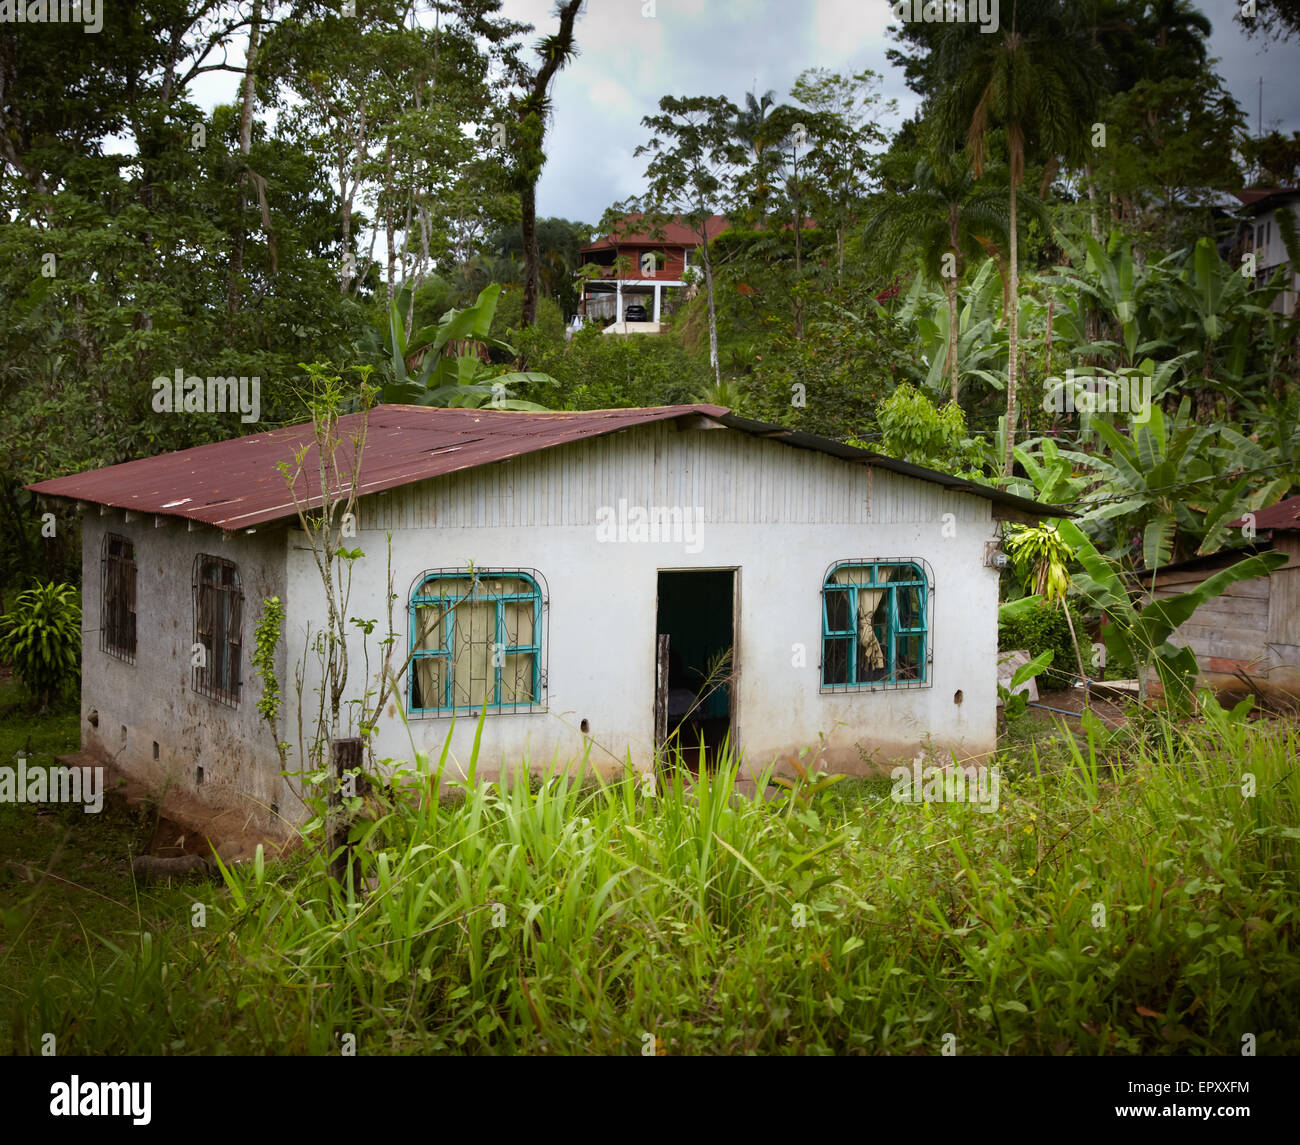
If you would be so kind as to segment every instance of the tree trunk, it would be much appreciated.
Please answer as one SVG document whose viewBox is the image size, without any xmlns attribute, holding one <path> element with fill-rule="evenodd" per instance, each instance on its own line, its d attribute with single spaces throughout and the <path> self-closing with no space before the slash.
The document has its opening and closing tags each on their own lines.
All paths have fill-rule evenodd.
<svg viewBox="0 0 1300 1145">
<path fill-rule="evenodd" d="M 1045 367 L 1044 372 L 1046 377 L 1051 377 L 1051 365 L 1053 338 L 1054 295 L 1049 294 L 1046 318 L 1045 349 Z"/>
<path fill-rule="evenodd" d="M 327 847 L 330 875 L 339 882 L 341 889 L 346 897 L 350 874 L 353 894 L 359 896 L 362 889 L 360 882 L 361 869 L 359 860 L 348 843 L 349 816 L 344 806 L 340 787 L 348 770 L 363 765 L 363 742 L 360 738 L 334 739 L 331 744 L 333 772 L 327 803 L 328 809 Z M 358 786 L 364 782 L 359 775 L 353 784 Z"/>
<path fill-rule="evenodd" d="M 949 322 L 947 358 L 945 370 L 949 378 L 952 403 L 958 403 L 958 378 L 957 363 L 958 341 L 958 316 L 956 279 L 952 277 L 945 277 L 944 288 L 947 299 Z"/>
<path fill-rule="evenodd" d="M 386 239 L 386 254 L 387 268 L 386 272 L 387 300 L 391 307 L 395 292 L 395 278 L 396 256 L 394 228 L 393 197 L 394 185 L 392 151 L 392 142 L 390 137 L 385 143 L 385 168 L 386 182 L 384 198 L 384 208 Z M 409 235 L 409 227 L 406 233 Z"/>
<path fill-rule="evenodd" d="M 566 64 L 573 52 L 573 29 L 584 0 L 564 0 L 557 7 L 560 28 L 554 39 L 555 45 L 532 80 L 532 87 L 520 117 L 521 125 L 531 116 L 537 116 L 536 136 L 525 132 L 529 139 L 524 148 L 531 153 L 518 157 L 525 173 L 519 184 L 521 200 L 524 266 L 525 270 L 522 302 L 521 327 L 526 328 L 534 325 L 538 301 L 540 256 L 536 232 L 536 185 L 544 163 L 545 119 L 545 104 L 548 88 L 556 72 Z"/>
<path fill-rule="evenodd" d="M 802 285 L 802 240 L 803 220 L 801 198 L 799 194 L 799 179 L 797 153 L 796 149 L 794 164 L 795 192 L 794 200 L 795 210 L 795 249 L 796 271 L 794 316 L 796 338 L 802 340 L 804 333 L 803 310 L 801 289 Z"/>
<path fill-rule="evenodd" d="M 242 84 L 239 136 L 239 145 L 243 168 L 239 171 L 235 224 L 233 232 L 228 279 L 227 302 L 228 313 L 233 316 L 240 308 L 241 280 L 246 234 L 244 215 L 246 209 L 245 186 L 248 176 L 246 169 L 251 148 L 252 115 L 255 86 L 255 70 L 260 38 L 260 25 L 262 14 L 261 0 L 253 0 L 245 72 Z"/>
<path fill-rule="evenodd" d="M 713 278 L 707 233 L 707 215 L 706 222 L 701 230 L 703 262 L 707 302 L 710 349 L 710 363 L 715 375 L 715 384 L 721 385 Z"/>
<path fill-rule="evenodd" d="M 525 328 L 532 326 L 535 322 L 538 302 L 540 253 L 537 235 L 536 216 L 535 184 L 529 183 L 521 192 L 521 220 L 525 271 L 522 303 L 521 326 Z"/>
<path fill-rule="evenodd" d="M 1017 383 L 1018 331 L 1018 248 L 1016 182 L 1012 178 L 1010 186 L 1009 284 L 1008 325 L 1009 349 L 1007 387 L 1007 402 L 1004 467 L 1004 477 L 1011 477 L 1014 465 L 1013 452 L 1017 417 L 1016 388 Z"/>
<path fill-rule="evenodd" d="M 345 298 L 348 293 L 350 284 L 349 261 L 351 250 L 351 227 L 352 201 L 350 196 L 344 195 L 342 199 L 341 212 L 343 264 L 340 273 L 340 295 Z M 347 170 L 344 164 L 340 163 L 339 171 L 341 187 L 346 185 L 346 178 Z"/>
<path fill-rule="evenodd" d="M 1085 167 L 1085 177 L 1087 181 L 1089 202 L 1090 226 L 1093 238 L 1099 242 L 1101 238 L 1097 212 L 1097 199 L 1092 166 L 1088 163 Z"/>
<path fill-rule="evenodd" d="M 1058 599 L 1064 611 L 1076 656 L 1079 668 L 1080 677 L 1084 682 L 1084 702 L 1085 708 L 1090 707 L 1091 689 L 1091 679 L 1082 659 L 1080 647 L 1067 600 L 1063 595 Z"/>
</svg>

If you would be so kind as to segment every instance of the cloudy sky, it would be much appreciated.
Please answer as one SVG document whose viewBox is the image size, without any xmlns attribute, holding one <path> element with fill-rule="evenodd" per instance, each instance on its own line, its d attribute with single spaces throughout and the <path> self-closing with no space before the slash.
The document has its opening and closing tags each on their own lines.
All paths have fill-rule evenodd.
<svg viewBox="0 0 1300 1145">
<path fill-rule="evenodd" d="M 581 56 L 558 78 L 554 91 L 555 117 L 547 144 L 548 160 L 539 191 L 539 213 L 596 223 L 608 204 L 640 191 L 645 159 L 633 159 L 632 152 L 648 138 L 640 118 L 654 112 L 661 95 L 726 95 L 738 103 L 749 90 L 786 96 L 795 77 L 808 66 L 844 71 L 869 68 L 883 75 L 882 94 L 898 99 L 899 115 L 891 127 L 914 110 L 916 99 L 885 59 L 891 6 L 883 0 L 632 0 L 590 0 L 576 30 Z M 1215 24 L 1210 47 L 1232 94 L 1249 113 L 1251 129 L 1255 130 L 1260 76 L 1263 80 L 1264 129 L 1300 130 L 1300 40 L 1285 44 L 1247 38 L 1230 17 L 1237 5 L 1230 0 L 1201 0 L 1199 6 Z M 505 0 L 503 14 L 536 25 L 539 35 L 556 27 L 552 0 Z"/>
<path fill-rule="evenodd" d="M 580 55 L 557 79 L 553 91 L 555 113 L 547 141 L 548 160 L 539 188 L 539 214 L 595 223 L 611 203 L 641 192 L 645 159 L 633 159 L 634 148 L 648 139 L 641 117 L 655 112 L 661 96 L 725 95 L 739 103 L 747 92 L 773 90 L 784 99 L 797 75 L 809 66 L 843 72 L 870 69 L 882 76 L 881 95 L 898 100 L 898 114 L 883 126 L 890 130 L 914 111 L 917 100 L 885 57 L 892 6 L 887 0 L 589 0 L 576 29 Z M 1284 44 L 1261 37 L 1248 38 L 1232 18 L 1237 0 L 1199 0 L 1198 6 L 1212 20 L 1211 52 L 1229 89 L 1249 115 L 1251 131 L 1255 131 L 1262 77 L 1263 130 L 1300 131 L 1300 38 Z M 553 0 L 503 0 L 503 15 L 536 26 L 531 41 L 556 27 Z M 194 97 L 205 108 L 237 99 L 238 81 L 223 73 L 210 73 L 195 84 Z M 231 50 L 231 63 L 243 63 L 242 44 Z"/>
</svg>

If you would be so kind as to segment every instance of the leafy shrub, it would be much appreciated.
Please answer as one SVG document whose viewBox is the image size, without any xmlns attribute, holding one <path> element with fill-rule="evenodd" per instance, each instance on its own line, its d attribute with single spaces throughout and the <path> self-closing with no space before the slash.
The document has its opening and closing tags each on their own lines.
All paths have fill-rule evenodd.
<svg viewBox="0 0 1300 1145">
<path fill-rule="evenodd" d="M 940 409 L 909 382 L 902 382 L 878 407 L 876 416 L 880 431 L 879 452 L 918 465 L 936 469 L 971 479 L 981 479 L 988 452 L 983 438 L 968 438 L 964 411 L 957 402 L 948 402 Z"/>
<path fill-rule="evenodd" d="M 1078 672 L 1078 662 L 1064 611 L 1061 606 L 1040 603 L 1037 607 L 999 623 L 998 644 L 1000 651 L 1026 650 L 1032 658 L 1049 649 L 1055 653 L 1050 667 L 1044 670 L 1039 680 L 1041 686 L 1050 689 L 1069 688 Z M 1077 609 L 1071 606 L 1071 612 L 1085 662 L 1085 668 L 1089 668 L 1090 648 L 1085 621 Z"/>
<path fill-rule="evenodd" d="M 11 611 L 0 619 L 0 658 L 10 663 L 19 679 L 43 711 L 78 680 L 81 643 L 81 612 L 77 588 L 73 585 L 35 582 L 33 587 L 19 594 Z"/>
<path fill-rule="evenodd" d="M 522 286 L 503 289 L 499 299 L 490 332 L 492 337 L 507 341 L 515 341 L 521 329 L 523 298 Z M 543 295 L 538 300 L 536 327 L 552 344 L 562 344 L 564 340 L 565 320 L 559 305 L 550 297 Z"/>
<path fill-rule="evenodd" d="M 586 327 L 567 342 L 555 342 L 536 328 L 519 333 L 514 343 L 527 360 L 528 370 L 546 373 L 559 383 L 559 396 L 549 387 L 544 395 L 536 397 L 525 387 L 520 389 L 523 395 L 563 409 L 599 409 L 691 403 L 709 384 L 712 376 L 707 363 L 693 360 L 671 335 L 605 335 L 596 327 Z"/>
</svg>

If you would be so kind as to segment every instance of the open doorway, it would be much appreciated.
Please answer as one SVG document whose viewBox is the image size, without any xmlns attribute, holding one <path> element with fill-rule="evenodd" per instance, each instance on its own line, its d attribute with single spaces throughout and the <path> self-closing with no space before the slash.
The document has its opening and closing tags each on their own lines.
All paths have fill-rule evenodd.
<svg viewBox="0 0 1300 1145">
<path fill-rule="evenodd" d="M 728 741 L 735 750 L 734 719 L 735 666 L 734 657 L 735 570 L 662 571 L 658 573 L 655 712 L 656 746 L 674 755 L 680 748 L 683 764 L 698 773 L 702 743 L 708 768 L 714 767 L 719 753 Z"/>
</svg>

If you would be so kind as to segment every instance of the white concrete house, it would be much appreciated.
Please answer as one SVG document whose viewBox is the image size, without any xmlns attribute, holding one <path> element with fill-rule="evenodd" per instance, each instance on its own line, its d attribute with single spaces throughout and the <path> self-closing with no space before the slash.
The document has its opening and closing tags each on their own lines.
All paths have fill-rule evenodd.
<svg viewBox="0 0 1300 1145">
<path fill-rule="evenodd" d="M 371 746 L 375 760 L 411 761 L 417 749 L 437 760 L 450 733 L 453 770 L 466 768 L 479 714 L 487 706 L 479 765 L 485 776 L 526 762 L 535 772 L 588 755 L 593 765 L 650 767 L 665 736 L 716 747 L 728 736 L 751 772 L 810 745 L 828 769 L 862 774 L 930 748 L 979 763 L 995 746 L 998 522 L 1054 515 L 1050 507 L 807 434 L 736 417 L 718 406 L 694 406 L 544 413 L 382 406 L 370 411 L 356 520 L 357 559 L 347 616 L 378 621 L 369 643 L 372 670 L 387 626 L 385 579 L 390 536 L 397 663 L 415 653 L 396 696 L 379 715 Z M 264 687 L 249 662 L 264 600 L 278 595 L 287 613 L 276 668 L 287 701 L 278 736 L 299 747 L 295 666 L 305 664 L 304 703 L 310 709 L 318 683 L 308 646 L 324 615 L 322 587 L 278 465 L 312 436 L 307 424 L 42 482 L 31 489 L 82 506 L 84 609 L 82 749 L 149 783 L 179 785 L 202 801 L 242 808 L 267 831 L 303 813 L 280 769 L 271 731 L 256 709 Z M 352 636 L 349 698 L 363 693 L 360 634 Z M 711 692 L 704 680 L 730 651 L 730 676 Z M 342 419 L 350 434 L 363 415 Z"/>
</svg>

